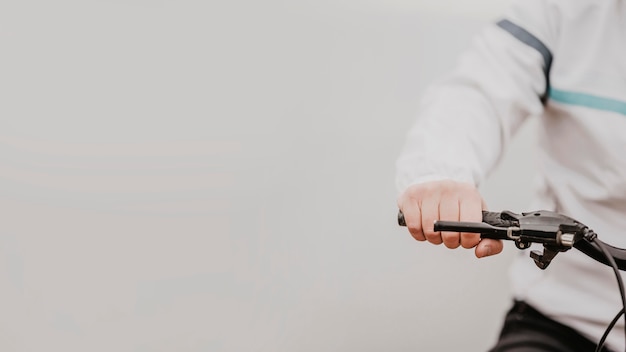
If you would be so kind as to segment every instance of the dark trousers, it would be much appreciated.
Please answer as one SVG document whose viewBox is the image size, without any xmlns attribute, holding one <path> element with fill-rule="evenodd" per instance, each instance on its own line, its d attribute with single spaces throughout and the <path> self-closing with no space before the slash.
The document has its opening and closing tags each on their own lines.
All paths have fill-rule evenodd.
<svg viewBox="0 0 626 352">
<path fill-rule="evenodd" d="M 542 314 L 524 302 L 515 302 L 513 307 L 506 316 L 504 324 L 498 342 L 489 352 L 594 352 L 596 347 L 597 342 L 593 342 L 584 337 L 571 328 L 547 318 Z M 605 347 L 601 351 L 610 352 Z"/>
</svg>

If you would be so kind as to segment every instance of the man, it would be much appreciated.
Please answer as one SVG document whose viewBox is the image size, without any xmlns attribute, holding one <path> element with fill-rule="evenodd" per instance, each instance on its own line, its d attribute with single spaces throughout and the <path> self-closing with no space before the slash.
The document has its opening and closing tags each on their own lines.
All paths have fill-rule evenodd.
<svg viewBox="0 0 626 352">
<path fill-rule="evenodd" d="M 501 253 L 503 246 L 499 240 L 481 240 L 477 234 L 433 232 L 433 221 L 438 220 L 480 221 L 484 205 L 477 187 L 497 162 L 509 139 L 528 116 L 540 115 L 538 172 L 532 209 L 553 210 L 575 218 L 593 228 L 603 241 L 619 247 L 626 247 L 626 90 L 626 0 L 520 0 L 514 2 L 504 19 L 489 27 L 477 38 L 471 50 L 463 55 L 456 70 L 428 91 L 422 102 L 416 123 L 408 134 L 406 146 L 397 163 L 398 206 L 403 211 L 410 233 L 416 240 L 445 245 L 449 248 L 474 248 L 477 258 Z M 610 321 L 621 308 L 620 296 L 611 269 L 575 251 L 571 251 L 555 260 L 546 271 L 539 270 L 525 255 L 517 258 L 511 270 L 512 289 L 516 303 L 508 315 L 499 341 L 492 351 L 592 351 Z M 621 319 L 606 343 L 613 350 L 624 350 L 624 323 Z"/>
</svg>

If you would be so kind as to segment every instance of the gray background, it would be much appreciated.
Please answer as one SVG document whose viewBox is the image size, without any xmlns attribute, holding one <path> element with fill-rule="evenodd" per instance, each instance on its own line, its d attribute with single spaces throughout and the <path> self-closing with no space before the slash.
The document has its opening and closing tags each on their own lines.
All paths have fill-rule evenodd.
<svg viewBox="0 0 626 352">
<path fill-rule="evenodd" d="M 0 3 L 0 115 L 0 200 L 2 227 L 0 237 L 0 351 L 482 351 L 492 344 L 509 301 L 506 270 L 516 250 L 508 243 L 504 255 L 477 261 L 471 251 L 447 249 L 416 242 L 395 223 L 394 164 L 424 87 L 453 66 L 457 56 L 484 24 L 494 20 L 506 1 L 326 1 L 274 2 L 132 1 L 25 1 Z M 526 125 L 482 190 L 491 209 L 527 210 L 534 139 L 532 124 Z"/>
</svg>

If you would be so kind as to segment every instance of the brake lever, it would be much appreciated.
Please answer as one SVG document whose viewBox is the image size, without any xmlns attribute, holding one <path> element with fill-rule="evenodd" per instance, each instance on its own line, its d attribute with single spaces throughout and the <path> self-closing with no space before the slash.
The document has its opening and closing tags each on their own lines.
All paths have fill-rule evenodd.
<svg viewBox="0 0 626 352">
<path fill-rule="evenodd" d="M 520 235 L 520 228 L 516 226 L 502 227 L 484 223 L 483 223 L 448 221 L 435 221 L 434 226 L 434 231 L 438 232 L 442 231 L 455 232 L 462 232 L 477 233 L 481 234 L 481 238 L 499 239 L 506 240 L 517 240 Z"/>
<path fill-rule="evenodd" d="M 514 241 L 517 249 L 528 249 L 533 242 L 543 244 L 543 251 L 534 250 L 529 255 L 540 269 L 545 269 L 559 252 L 563 252 L 573 248 L 574 244 L 583 238 L 586 226 L 571 218 L 551 211 L 540 210 L 538 211 L 519 214 L 507 211 L 501 213 L 483 212 L 483 222 L 479 223 L 470 222 L 440 221 L 435 222 L 434 231 L 441 231 L 481 233 L 481 238 L 489 238 Z M 399 211 L 398 222 L 401 226 L 406 226 L 403 213 Z M 501 226 L 495 226 L 489 223 L 497 224 Z"/>
</svg>

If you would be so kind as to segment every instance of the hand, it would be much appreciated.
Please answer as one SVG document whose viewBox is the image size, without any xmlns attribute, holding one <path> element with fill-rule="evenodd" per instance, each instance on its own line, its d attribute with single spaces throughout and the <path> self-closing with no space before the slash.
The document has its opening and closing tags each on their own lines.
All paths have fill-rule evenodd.
<svg viewBox="0 0 626 352">
<path fill-rule="evenodd" d="M 434 224 L 435 220 L 482 222 L 482 210 L 487 208 L 484 201 L 475 186 L 467 183 L 445 180 L 428 182 L 411 186 L 398 198 L 398 207 L 404 214 L 406 224 L 412 236 L 419 241 L 428 241 L 437 245 L 442 243 L 447 247 L 453 249 L 461 246 L 468 249 L 475 247 L 475 255 L 479 258 L 497 254 L 501 252 L 503 248 L 502 240 L 480 239 L 480 234 L 470 233 L 442 232 L 434 232 Z"/>
</svg>

